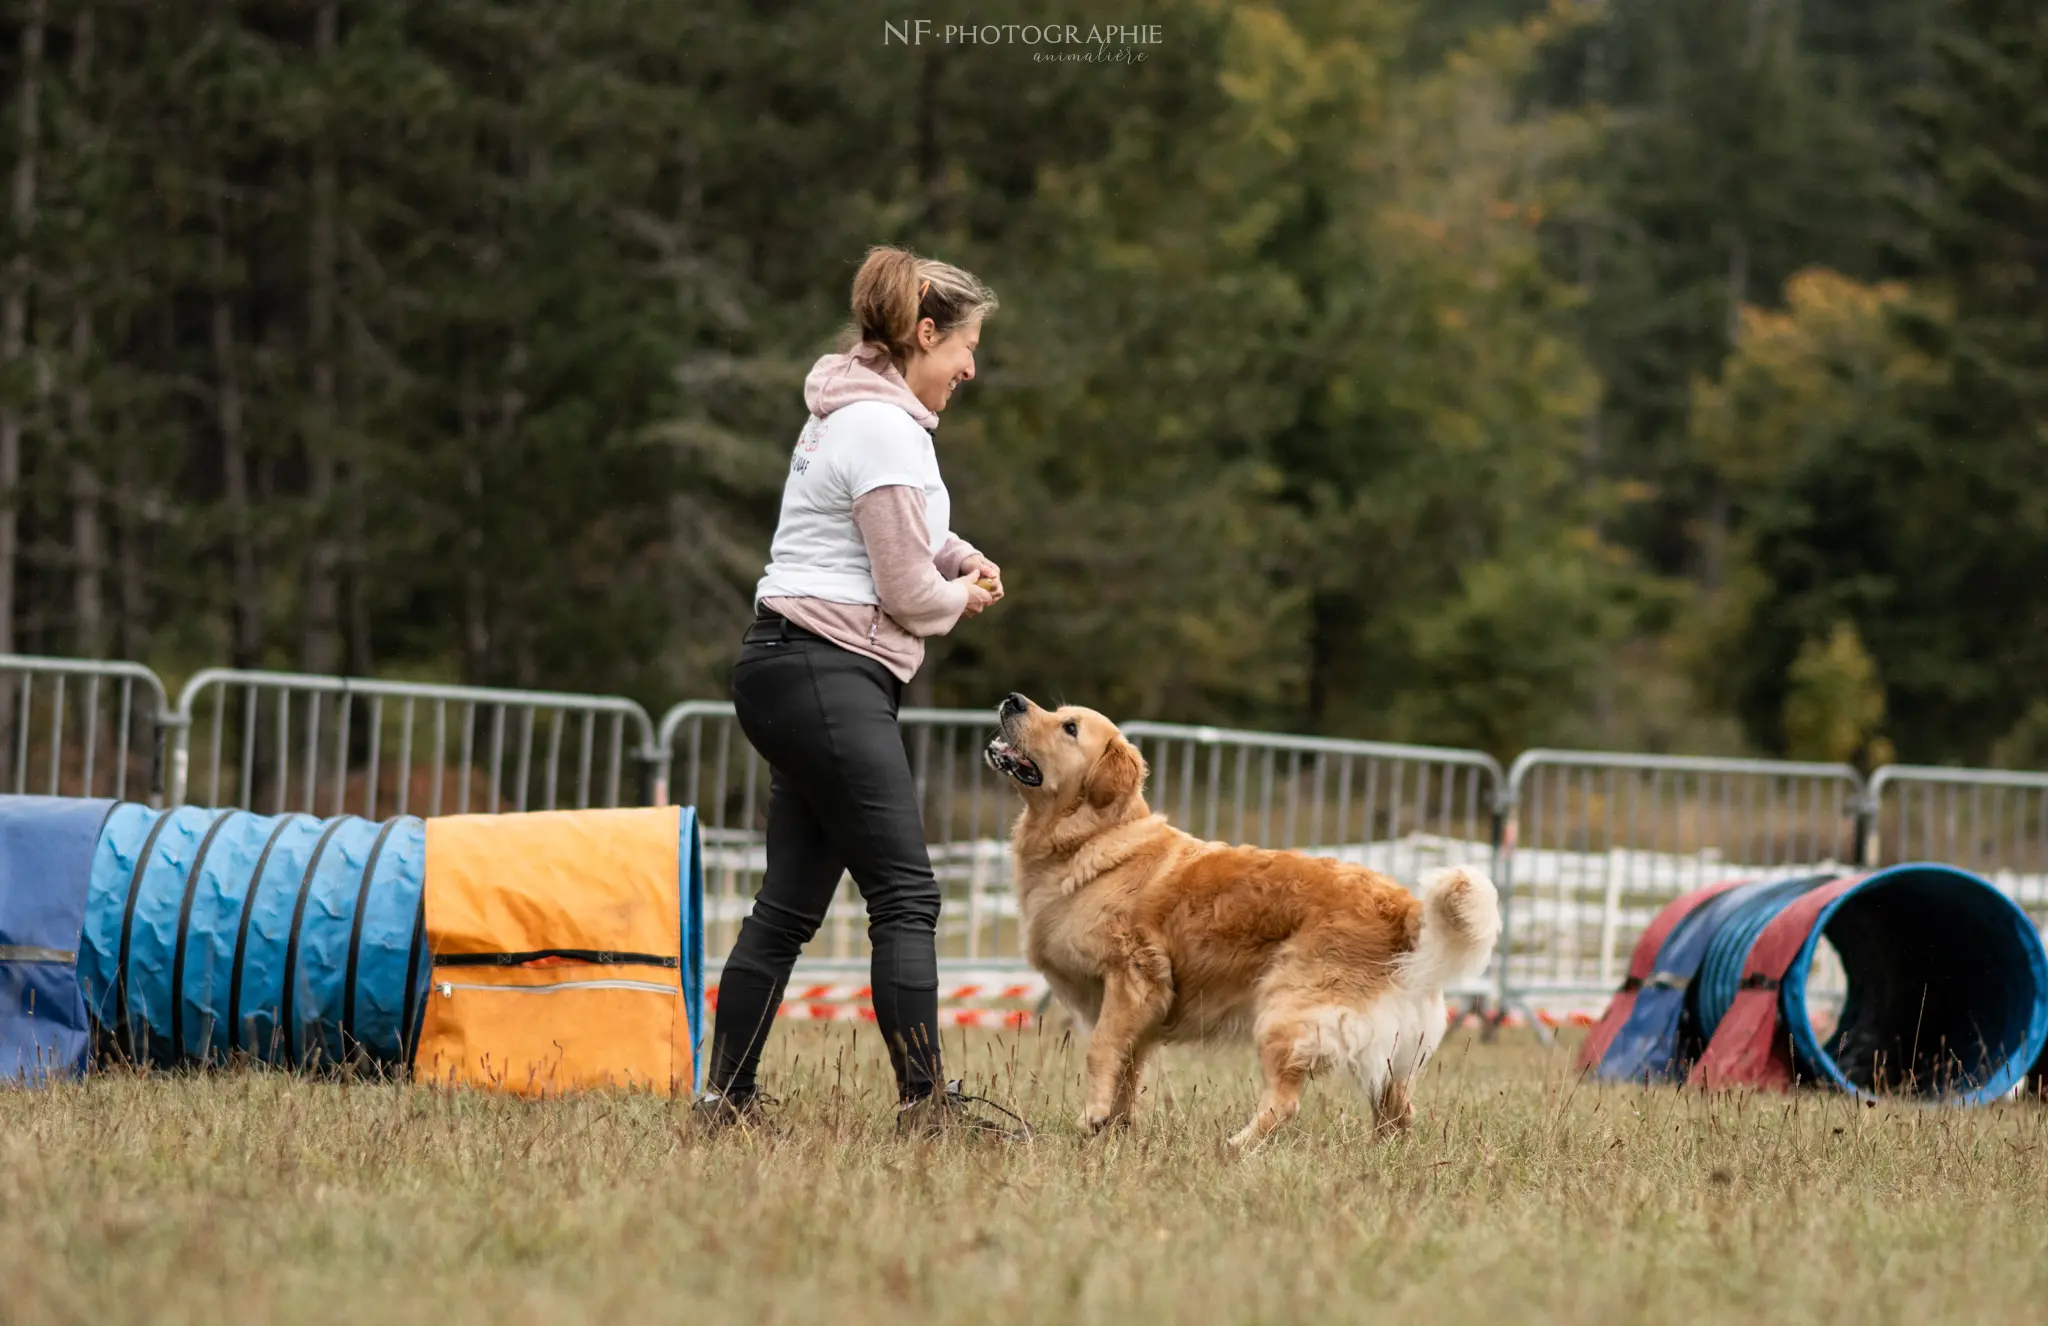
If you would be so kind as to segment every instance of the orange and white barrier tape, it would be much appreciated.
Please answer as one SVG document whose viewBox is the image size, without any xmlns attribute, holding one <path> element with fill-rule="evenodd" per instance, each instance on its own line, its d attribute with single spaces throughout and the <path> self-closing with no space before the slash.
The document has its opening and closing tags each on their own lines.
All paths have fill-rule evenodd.
<svg viewBox="0 0 2048 1326">
<path fill-rule="evenodd" d="M 1046 981 L 1037 974 L 999 973 L 971 973 L 940 990 L 940 1022 L 943 1026 L 997 1029 L 1027 1029 L 1037 1024 L 1035 1013 L 1027 1009 L 971 1007 L 975 1001 L 1036 1004 L 1049 990 Z M 792 1020 L 866 1022 L 875 1021 L 870 984 L 830 980 L 791 984 L 777 1015 Z M 1598 1019 L 1582 1009 L 1557 1010 L 1538 1008 L 1534 1019 L 1546 1028 L 1589 1027 Z M 1448 1012 L 1452 1025 L 1479 1025 L 1479 1016 L 1456 1004 Z M 1527 1025 L 1529 1020 L 1519 1011 L 1509 1011 L 1501 1022 L 1513 1029 Z M 707 990 L 708 1006 L 716 1008 L 717 986 L 714 982 Z"/>
<path fill-rule="evenodd" d="M 942 988 L 939 993 L 940 1003 L 957 1003 L 975 1001 L 1035 1001 L 1043 997 L 1049 988 L 1043 978 L 1006 976 L 999 978 L 975 978 Z M 871 987 L 864 983 L 792 983 L 786 990 L 785 998 L 792 1001 L 811 1002 L 869 1001 L 872 997 Z"/>
<path fill-rule="evenodd" d="M 1036 1025 L 1036 1016 L 1030 1009 L 959 1007 L 974 1002 L 1037 1003 L 1049 989 L 1044 979 L 1034 973 L 998 972 L 970 973 L 939 990 L 941 1026 L 999 1029 L 1024 1029 Z M 800 977 L 788 987 L 777 1017 L 795 1020 L 824 1021 L 875 1021 L 871 985 L 860 981 L 802 981 Z M 715 981 L 707 989 L 707 1004 L 715 1010 L 718 988 Z"/>
<path fill-rule="evenodd" d="M 944 1027 L 956 1027 L 1019 1030 L 1029 1029 L 1038 1023 L 1031 1011 L 943 1007 L 939 1011 L 939 1024 Z M 778 1012 L 779 1019 L 802 1021 L 874 1022 L 877 1016 L 871 1004 L 787 1001 Z"/>
</svg>

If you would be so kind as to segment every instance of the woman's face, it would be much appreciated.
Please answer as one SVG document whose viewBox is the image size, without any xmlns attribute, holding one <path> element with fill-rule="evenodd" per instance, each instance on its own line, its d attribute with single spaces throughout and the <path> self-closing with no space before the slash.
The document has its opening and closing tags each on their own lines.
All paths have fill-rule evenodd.
<svg viewBox="0 0 2048 1326">
<path fill-rule="evenodd" d="M 978 313 L 950 332 L 938 333 L 931 319 L 922 319 L 917 330 L 918 353 L 905 368 L 905 381 L 912 391 L 925 405 L 936 413 L 945 410 L 956 384 L 975 377 L 974 353 L 978 347 L 983 317 Z"/>
</svg>

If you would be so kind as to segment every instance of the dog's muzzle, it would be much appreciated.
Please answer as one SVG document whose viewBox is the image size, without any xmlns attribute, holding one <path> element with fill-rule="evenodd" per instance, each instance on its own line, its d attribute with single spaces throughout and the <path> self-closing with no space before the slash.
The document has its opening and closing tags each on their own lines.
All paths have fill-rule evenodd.
<svg viewBox="0 0 2048 1326">
<path fill-rule="evenodd" d="M 985 762 L 996 772 L 1028 787 L 1039 787 L 1043 780 L 1042 772 L 1034 762 L 1006 739 L 1000 735 L 991 739 L 984 751 Z"/>
<path fill-rule="evenodd" d="M 1010 738 L 1014 721 L 1027 713 L 1028 703 L 1020 694 L 1013 692 L 998 706 L 999 734 L 990 740 L 984 751 L 985 762 L 997 773 L 1028 787 L 1039 787 L 1043 780 L 1042 770 Z"/>
</svg>

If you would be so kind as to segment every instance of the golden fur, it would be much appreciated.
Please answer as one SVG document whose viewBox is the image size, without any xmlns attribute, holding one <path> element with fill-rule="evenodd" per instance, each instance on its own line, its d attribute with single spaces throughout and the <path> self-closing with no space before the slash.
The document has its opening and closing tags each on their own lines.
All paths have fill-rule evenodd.
<svg viewBox="0 0 2048 1326">
<path fill-rule="evenodd" d="M 1445 1031 L 1444 985 L 1483 970 L 1499 930 L 1493 885 L 1475 870 L 1436 871 L 1419 897 L 1366 867 L 1296 853 L 1201 841 L 1169 825 L 1144 800 L 1145 765 L 1137 749 L 1101 714 L 1075 706 L 1049 711 L 1015 695 L 1001 707 L 1002 735 L 989 745 L 988 763 L 1014 780 L 1025 802 L 1011 837 L 1027 957 L 1066 1006 L 1091 1026 L 1083 1126 L 1092 1130 L 1131 1120 L 1146 1056 L 1160 1042 L 1230 1036 L 1254 1041 L 1265 1086 L 1257 1115 L 1230 1142 L 1234 1150 L 1257 1141 L 1294 1115 L 1305 1080 L 1328 1067 L 1348 1068 L 1366 1091 L 1381 1131 L 1406 1129 L 1412 1120 L 1411 1083 Z"/>
</svg>

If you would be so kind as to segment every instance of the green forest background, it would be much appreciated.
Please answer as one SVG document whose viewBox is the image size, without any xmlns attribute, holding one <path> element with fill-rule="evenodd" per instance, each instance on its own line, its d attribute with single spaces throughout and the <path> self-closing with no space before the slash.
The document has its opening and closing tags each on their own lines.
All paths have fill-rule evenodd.
<svg viewBox="0 0 2048 1326">
<path fill-rule="evenodd" d="M 1515 750 L 1536 744 L 2024 765 L 2048 764 L 2048 6 L 1981 0 L 1437 0 L 1429 4 L 1100 0 L 1082 5 L 438 0 L 4 0 L 0 36 L 0 650 L 139 658 L 173 675 L 216 662 L 631 694 L 649 704 L 722 695 L 802 413 L 800 379 L 843 322 L 847 282 L 869 243 L 903 243 L 977 271 L 1004 300 L 937 439 L 961 529 L 1004 565 L 1011 597 L 937 646 L 914 699 L 980 707 L 1014 687 L 1127 715 Z M 888 23 L 1155 24 L 1142 62 L 1054 64 L 1027 44 L 891 43 Z"/>
</svg>

